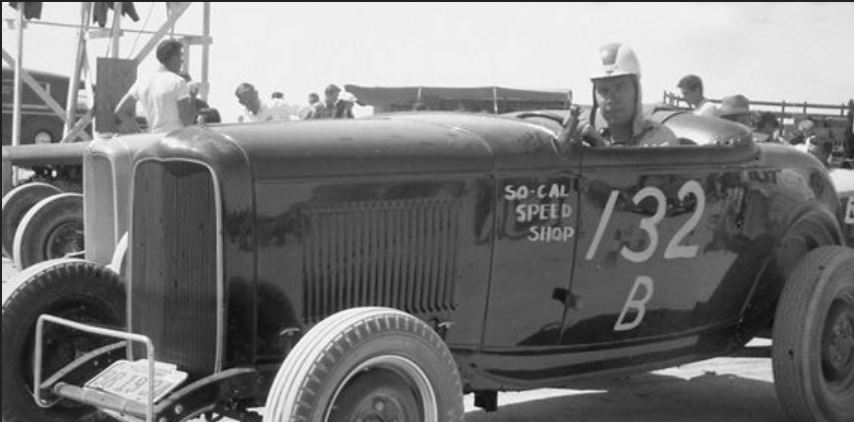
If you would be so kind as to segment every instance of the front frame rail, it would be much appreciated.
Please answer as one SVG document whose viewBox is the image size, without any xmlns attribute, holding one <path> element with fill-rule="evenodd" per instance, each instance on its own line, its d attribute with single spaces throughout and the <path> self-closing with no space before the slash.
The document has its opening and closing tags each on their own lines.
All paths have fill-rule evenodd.
<svg viewBox="0 0 854 422">
<path fill-rule="evenodd" d="M 35 352 L 33 368 L 34 382 L 34 398 L 37 405 L 41 407 L 48 407 L 52 405 L 43 401 L 41 394 L 42 376 L 43 332 L 45 323 L 48 322 L 97 335 L 125 340 L 131 342 L 141 343 L 145 345 L 148 362 L 148 398 L 145 410 L 145 422 L 154 422 L 155 409 L 154 402 L 155 348 L 151 339 L 143 335 L 117 330 L 91 326 L 66 319 L 47 314 L 41 314 L 38 319 L 36 327 Z"/>
</svg>

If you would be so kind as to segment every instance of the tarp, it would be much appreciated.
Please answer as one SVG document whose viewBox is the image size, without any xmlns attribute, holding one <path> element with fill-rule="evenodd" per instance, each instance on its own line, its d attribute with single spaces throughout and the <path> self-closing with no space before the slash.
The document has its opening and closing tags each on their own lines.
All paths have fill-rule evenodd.
<svg viewBox="0 0 854 422">
<path fill-rule="evenodd" d="M 348 84 L 345 89 L 356 96 L 360 104 L 378 106 L 383 108 L 393 104 L 409 104 L 430 99 L 445 101 L 482 101 L 548 103 L 560 104 L 567 100 L 567 91 L 528 90 L 489 86 L 481 87 L 430 87 L 426 86 L 394 87 L 366 87 Z"/>
</svg>

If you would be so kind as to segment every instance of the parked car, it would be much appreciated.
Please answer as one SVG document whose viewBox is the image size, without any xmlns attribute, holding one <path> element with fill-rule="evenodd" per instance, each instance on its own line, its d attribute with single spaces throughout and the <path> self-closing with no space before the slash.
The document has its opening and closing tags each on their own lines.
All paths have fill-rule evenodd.
<svg viewBox="0 0 854 422">
<path fill-rule="evenodd" d="M 61 140 L 63 132 L 63 122 L 35 93 L 28 85 L 22 84 L 24 88 L 22 97 L 21 144 L 40 144 L 55 143 Z M 12 122 L 12 114 L 14 91 L 14 69 L 3 66 L 2 71 L 2 144 L 7 145 L 11 144 Z M 70 82 L 67 76 L 37 71 L 30 71 L 31 76 L 37 81 L 58 104 L 65 108 Z"/>
<path fill-rule="evenodd" d="M 561 145 L 547 122 L 561 119 L 547 112 L 507 117 L 467 114 L 407 113 L 344 121 L 313 121 L 186 128 L 141 146 L 130 155 L 126 276 L 82 258 L 42 262 L 21 273 L 18 287 L 3 300 L 2 408 L 4 420 L 77 421 L 99 411 L 125 419 L 178 422 L 206 413 L 250 421 L 263 419 L 252 408 L 264 406 L 264 421 L 463 420 L 462 393 L 474 392 L 476 405 L 494 411 L 499 391 L 578 385 L 590 379 L 642 372 L 732 353 L 757 335 L 772 334 L 775 383 L 782 406 L 794 421 L 851 421 L 854 415 L 854 252 L 845 243 L 841 207 L 828 172 L 815 158 L 782 146 L 756 144 L 743 125 L 663 110 L 654 116 L 691 145 L 654 148 L 594 148 L 576 140 Z M 84 173 L 96 175 L 109 167 L 87 156 Z"/>
</svg>

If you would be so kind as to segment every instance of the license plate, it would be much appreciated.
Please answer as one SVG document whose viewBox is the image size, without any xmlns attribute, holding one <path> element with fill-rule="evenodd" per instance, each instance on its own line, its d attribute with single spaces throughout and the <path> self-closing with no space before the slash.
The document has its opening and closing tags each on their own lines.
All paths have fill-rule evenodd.
<svg viewBox="0 0 854 422">
<path fill-rule="evenodd" d="M 149 390 L 148 386 L 149 370 L 148 360 L 142 359 L 135 361 L 119 360 L 111 365 L 85 384 L 85 387 L 106 392 L 134 401 L 147 404 Z M 173 390 L 187 378 L 187 372 L 179 371 L 175 365 L 155 361 L 154 399 L 155 403 Z"/>
</svg>

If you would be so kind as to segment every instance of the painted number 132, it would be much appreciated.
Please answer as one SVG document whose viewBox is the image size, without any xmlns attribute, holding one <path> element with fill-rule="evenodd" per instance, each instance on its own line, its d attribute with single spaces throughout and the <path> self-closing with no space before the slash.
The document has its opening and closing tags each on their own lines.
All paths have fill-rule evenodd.
<svg viewBox="0 0 854 422">
<path fill-rule="evenodd" d="M 633 250 L 626 246 L 621 247 L 620 254 L 626 259 L 635 263 L 642 263 L 651 258 L 658 246 L 659 240 L 658 225 L 665 217 L 667 205 L 666 198 L 662 190 L 656 187 L 649 186 L 642 189 L 634 195 L 633 202 L 637 205 L 650 196 L 656 201 L 656 212 L 650 217 L 642 219 L 639 224 L 639 228 L 644 231 L 649 239 L 649 243 L 645 249 L 638 251 Z M 690 180 L 681 187 L 678 193 L 678 198 L 683 202 L 688 195 L 693 195 L 697 202 L 693 214 L 675 234 L 666 247 L 664 254 L 664 259 L 685 258 L 691 258 L 697 255 L 699 247 L 695 245 L 682 245 L 682 241 L 700 222 L 705 206 L 705 195 L 701 185 L 694 180 Z M 608 200 L 591 243 L 586 254 L 586 259 L 591 260 L 595 255 L 603 235 L 612 215 L 620 192 L 613 189 Z"/>
</svg>

